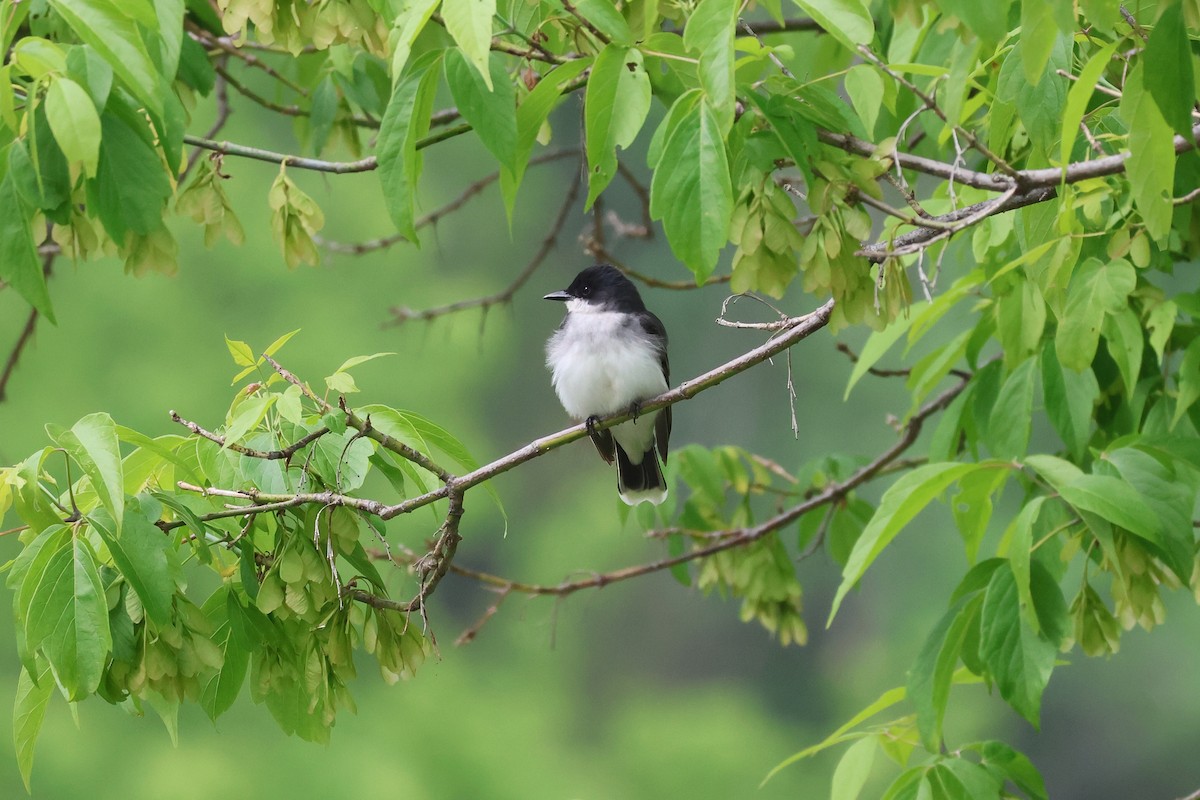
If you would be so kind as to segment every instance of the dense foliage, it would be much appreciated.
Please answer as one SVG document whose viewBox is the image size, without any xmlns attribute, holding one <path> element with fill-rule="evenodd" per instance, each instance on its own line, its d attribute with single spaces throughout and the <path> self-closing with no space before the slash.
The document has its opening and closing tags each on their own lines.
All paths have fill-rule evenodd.
<svg viewBox="0 0 1200 800">
<path fill-rule="evenodd" d="M 553 156 L 555 109 L 573 94 L 582 102 L 587 205 L 597 209 L 618 177 L 643 199 L 691 281 L 780 297 L 795 284 L 825 304 L 811 314 L 742 325 L 772 332 L 767 343 L 646 405 L 648 409 L 687 399 L 826 327 L 873 329 L 848 381 L 847 397 L 866 374 L 898 375 L 910 395 L 894 446 L 870 458 L 840 453 L 807 465 L 777 465 L 736 447 L 682 449 L 669 466 L 679 488 L 664 506 L 637 515 L 667 543 L 662 561 L 549 588 L 478 575 L 506 591 L 562 595 L 668 568 L 684 583 L 728 594 L 785 644 L 807 639 L 794 558 L 824 546 L 844 570 L 829 622 L 884 549 L 936 500 L 944 498 L 970 564 L 905 682 L 799 758 L 851 740 L 835 777 L 835 797 L 857 796 L 879 751 L 899 766 L 886 798 L 1046 796 L 1030 760 L 1000 741 L 945 743 L 942 732 L 953 685 L 983 681 L 1032 724 L 1060 653 L 1113 654 L 1124 629 L 1163 621 L 1162 592 L 1200 588 L 1193 519 L 1200 480 L 1200 292 L 1174 270 L 1200 248 L 1196 33 L 1200 16 L 1195 0 L 1120 5 L 1112 0 L 797 0 L 667 2 L 652 0 L 20 0 L 0 7 L 0 280 L 29 303 L 32 322 L 55 317 L 45 277 L 55 258 L 120 257 L 130 273 L 174 270 L 177 247 L 167 221 L 179 215 L 204 226 L 206 239 L 244 240 L 225 185 L 243 157 L 280 164 L 274 184 L 255 188 L 272 210 L 272 233 L 288 266 L 318 261 L 323 212 L 292 175 L 374 171 L 398 236 L 417 245 L 423 151 L 455 137 L 474 137 L 493 156 L 506 212 L 513 214 L 527 169 Z M 223 422 L 176 420 L 187 433 L 150 438 L 97 411 L 68 429 L 49 426 L 47 447 L 0 471 L 0 512 L 15 512 L 24 549 L 7 567 L 24 667 L 14 718 L 18 754 L 25 776 L 50 695 L 152 707 L 170 721 L 185 700 L 218 717 L 247 686 L 287 732 L 320 742 L 351 699 L 356 649 L 372 654 L 388 680 L 410 676 L 434 647 L 427 601 L 454 562 L 470 490 L 585 433 L 579 425 L 481 466 L 457 437 L 420 414 L 353 400 L 355 356 L 315 388 L 276 360 L 287 335 L 263 350 L 229 340 L 238 388 Z M 235 100 L 295 119 L 297 151 L 214 140 Z M 434 508 L 424 554 L 396 540 L 391 521 Z M 536 257 L 505 294 L 463 307 L 507 301 L 541 261 Z M 629 163 L 626 151 L 640 140 L 649 163 Z M 877 506 L 859 488 L 888 481 Z M 600 236 L 587 245 L 597 258 L 612 260 Z M 908 715 L 874 721 L 902 702 Z"/>
</svg>

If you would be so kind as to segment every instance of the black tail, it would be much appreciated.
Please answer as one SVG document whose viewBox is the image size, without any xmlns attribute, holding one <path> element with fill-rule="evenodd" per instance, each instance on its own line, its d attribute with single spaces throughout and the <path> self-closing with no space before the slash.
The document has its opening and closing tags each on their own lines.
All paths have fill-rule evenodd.
<svg viewBox="0 0 1200 800">
<path fill-rule="evenodd" d="M 663 502 L 667 495 L 667 487 L 660 468 L 656 451 L 653 446 L 645 452 L 639 464 L 633 464 L 620 445 L 616 444 L 616 454 L 618 489 L 621 500 L 632 506 L 644 501 L 657 505 Z"/>
</svg>

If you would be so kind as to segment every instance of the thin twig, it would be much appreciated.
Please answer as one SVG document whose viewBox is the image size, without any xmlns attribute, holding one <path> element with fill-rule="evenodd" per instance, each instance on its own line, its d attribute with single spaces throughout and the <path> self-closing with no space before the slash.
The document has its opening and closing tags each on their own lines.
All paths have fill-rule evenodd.
<svg viewBox="0 0 1200 800">
<path fill-rule="evenodd" d="M 33 337 L 40 314 L 37 308 L 31 308 L 24 325 L 5 362 L 3 370 L 0 374 L 0 403 L 7 398 L 7 388 L 22 355 Z M 60 252 L 58 248 L 49 248 L 41 252 L 43 280 L 48 280 L 52 272 L 55 259 Z M 46 239 L 50 238 L 51 227 L 48 223 L 46 227 Z"/>
<path fill-rule="evenodd" d="M 306 435 L 292 444 L 282 449 L 266 451 L 250 448 L 237 443 L 227 444 L 225 438 L 217 434 L 207 431 L 196 423 L 182 418 L 172 409 L 168 415 L 175 422 L 184 426 L 194 433 L 217 444 L 222 447 L 252 458 L 268 460 L 289 460 L 295 453 L 317 439 L 329 433 L 330 429 L 324 426 Z"/>
<path fill-rule="evenodd" d="M 393 318 L 389 325 L 395 326 L 411 320 L 427 321 L 441 316 L 474 308 L 486 310 L 493 306 L 508 303 L 543 263 L 555 246 L 569 214 L 573 210 L 581 183 L 580 173 L 576 171 L 561 205 L 559 213 L 541 243 L 538 250 L 514 280 L 504 289 L 491 295 L 456 302 L 419 311 L 404 307 L 394 307 L 390 310 Z"/>
<path fill-rule="evenodd" d="M 501 174 L 498 170 L 470 184 L 455 198 L 444 205 L 414 221 L 414 229 L 420 229 L 435 224 L 443 218 L 463 207 L 466 203 L 499 179 Z M 314 237 L 318 244 L 331 252 L 359 255 L 377 250 L 388 248 L 407 239 L 401 233 L 356 243 L 342 242 Z M 530 159 L 528 163 L 528 168 L 579 155 L 580 150 L 576 148 L 568 148 L 548 152 Z"/>
</svg>

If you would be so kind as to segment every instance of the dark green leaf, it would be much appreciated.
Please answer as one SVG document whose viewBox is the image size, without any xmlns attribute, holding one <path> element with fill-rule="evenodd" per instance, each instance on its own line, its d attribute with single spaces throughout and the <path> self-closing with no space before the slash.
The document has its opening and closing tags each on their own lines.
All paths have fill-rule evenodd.
<svg viewBox="0 0 1200 800">
<path fill-rule="evenodd" d="M 89 205 L 94 207 L 110 237 L 123 245 L 127 233 L 148 234 L 161 228 L 167 199 L 171 194 L 171 188 L 158 153 L 148 141 L 148 129 L 136 130 L 122 114 L 105 113 L 102 117 L 102 135 L 99 161 L 96 178 L 89 182 Z"/>
<path fill-rule="evenodd" d="M 0 182 L 0 207 L 6 210 L 0 214 L 0 279 L 15 289 L 29 304 L 54 324 L 55 320 L 46 285 L 42 265 L 38 259 L 31 224 L 31 214 L 26 211 L 14 185 L 11 173 L 7 173 Z M 14 144 L 9 148 L 9 152 L 21 149 L 20 145 Z"/>
<path fill-rule="evenodd" d="M 1012 569 L 999 569 L 994 572 L 985 596 L 981 620 L 981 656 L 996 683 L 1003 699 L 1037 727 L 1041 697 L 1052 671 L 1056 652 L 1054 644 L 1038 636 L 1028 624 L 1024 623 L 1019 607 L 1019 597 Z"/>
<path fill-rule="evenodd" d="M 513 170 L 517 140 L 516 103 L 513 85 L 498 55 L 489 60 L 491 86 L 459 49 L 450 49 L 445 56 L 445 74 L 451 93 L 460 112 L 502 167 Z"/>
<path fill-rule="evenodd" d="M 1174 1 L 1165 4 L 1146 45 L 1144 59 L 1145 71 L 1154 78 L 1146 87 L 1153 98 L 1164 120 L 1179 134 L 1191 139 L 1193 124 L 1192 109 L 1197 100 L 1192 67 L 1193 57 L 1184 17 L 1182 2 Z"/>
<path fill-rule="evenodd" d="M 156 624 L 164 626 L 170 624 L 176 586 L 181 577 L 179 560 L 172 537 L 163 533 L 144 512 L 138 498 L 132 498 L 119 529 L 113 523 L 112 517 L 103 512 L 92 513 L 90 520 L 107 547 L 118 569 L 135 592 L 148 618 Z"/>
<path fill-rule="evenodd" d="M 243 647 L 240 638 L 234 635 L 235 626 L 231 616 L 243 614 L 242 608 L 227 587 L 221 587 L 205 602 L 203 610 L 213 628 L 211 639 L 223 656 L 222 667 L 206 676 L 201 686 L 199 705 L 213 722 L 233 705 L 246 678 L 249 660 L 249 651 Z"/>
<path fill-rule="evenodd" d="M 1136 286 L 1136 274 L 1131 264 L 1121 258 L 1106 262 L 1096 258 L 1090 258 L 1079 267 L 1071 278 L 1064 310 L 1055 338 L 1057 356 L 1062 366 L 1080 373 L 1091 365 L 1097 349 L 1102 325 L 1107 314 L 1117 313 L 1126 306 L 1128 296 Z"/>
<path fill-rule="evenodd" d="M 1172 469 L 1144 451 L 1129 447 L 1122 447 L 1105 453 L 1104 458 L 1117 469 L 1123 481 L 1133 489 L 1160 523 L 1159 532 L 1160 540 L 1154 548 L 1170 569 L 1186 583 L 1190 581 L 1193 565 L 1194 533 L 1192 511 L 1195 500 L 1195 490 Z"/>
<path fill-rule="evenodd" d="M 1159 520 L 1138 491 L 1125 481 L 1105 475 L 1083 475 L 1058 488 L 1063 499 L 1079 511 L 1089 512 L 1113 524 L 1126 529 L 1135 535 L 1161 548 L 1164 544 Z"/>
<path fill-rule="evenodd" d="M 1118 313 L 1106 315 L 1101 329 L 1110 355 L 1120 371 L 1125 387 L 1127 398 L 1132 399 L 1139 378 L 1145 341 L 1142 327 L 1136 314 L 1129 307 L 1123 307 Z"/>
</svg>

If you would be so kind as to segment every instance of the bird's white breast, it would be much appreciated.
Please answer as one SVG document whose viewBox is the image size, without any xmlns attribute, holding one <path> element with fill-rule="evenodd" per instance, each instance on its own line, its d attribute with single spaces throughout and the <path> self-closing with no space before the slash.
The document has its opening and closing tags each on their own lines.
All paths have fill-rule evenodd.
<svg viewBox="0 0 1200 800">
<path fill-rule="evenodd" d="M 636 322 L 629 324 L 629 314 L 596 309 L 583 302 L 571 300 L 568 304 L 569 313 L 563 325 L 550 340 L 547 347 L 547 363 L 553 372 L 553 386 L 562 404 L 569 414 L 579 419 L 626 410 L 634 402 L 654 397 L 667 389 L 656 344 Z M 647 415 L 637 427 L 652 430 L 653 415 Z"/>
</svg>

